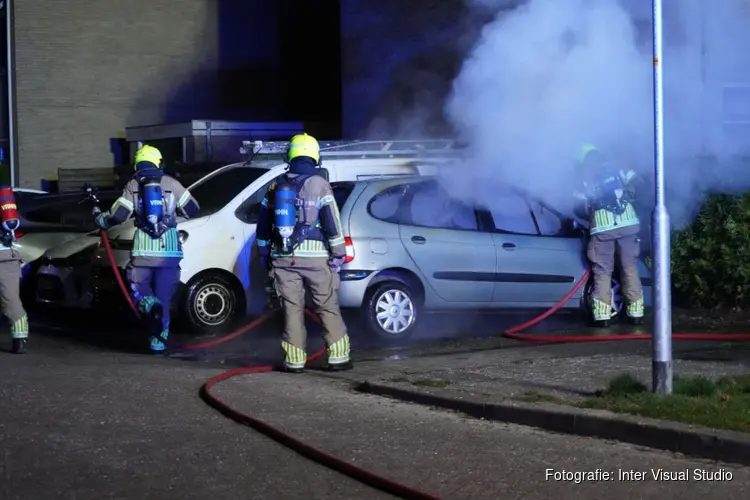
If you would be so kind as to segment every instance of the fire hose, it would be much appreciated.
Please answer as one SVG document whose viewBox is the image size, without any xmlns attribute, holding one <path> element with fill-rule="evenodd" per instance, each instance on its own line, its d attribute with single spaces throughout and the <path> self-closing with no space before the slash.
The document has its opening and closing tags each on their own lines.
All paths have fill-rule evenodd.
<svg viewBox="0 0 750 500">
<path fill-rule="evenodd" d="M 229 418 L 240 424 L 248 426 L 305 457 L 362 483 L 400 498 L 419 500 L 439 500 L 439 498 L 381 476 L 312 447 L 297 439 L 260 420 L 231 407 L 212 394 L 212 389 L 222 382 L 241 375 L 264 373 L 274 371 L 274 366 L 252 366 L 234 369 L 220 374 L 207 381 L 200 389 L 200 396 L 207 404 Z M 637 340 L 647 340 L 652 338 L 652 334 L 629 334 L 596 336 L 578 335 L 561 336 L 553 335 L 529 335 L 520 333 L 544 320 L 562 308 L 584 285 L 590 277 L 590 270 L 586 270 L 577 283 L 560 301 L 542 314 L 528 321 L 505 330 L 502 335 L 515 340 L 550 343 L 556 343 Z M 258 318 L 226 336 L 206 342 L 184 346 L 177 346 L 172 342 L 165 342 L 168 348 L 186 351 L 205 350 L 232 340 L 246 333 L 265 322 L 270 316 L 270 312 L 266 312 Z M 141 315 L 130 295 L 114 258 L 107 232 L 103 229 L 101 236 L 109 262 L 119 287 L 134 314 L 140 319 Z M 721 340 L 725 341 L 750 340 L 750 334 L 678 333 L 674 333 L 671 338 L 678 340 Z M 321 349 L 308 357 L 308 361 L 314 361 L 325 354 L 325 349 Z M 318 316 L 306 309 L 306 316 L 319 323 Z"/>
</svg>

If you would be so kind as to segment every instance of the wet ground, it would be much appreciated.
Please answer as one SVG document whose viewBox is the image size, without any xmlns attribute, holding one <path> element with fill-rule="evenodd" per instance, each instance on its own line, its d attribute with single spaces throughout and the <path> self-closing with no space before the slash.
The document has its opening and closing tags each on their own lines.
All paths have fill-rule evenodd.
<svg viewBox="0 0 750 500">
<path fill-rule="evenodd" d="M 0 353 L 0 413 L 0 437 L 3 459 L 0 463 L 0 498 L 10 500 L 178 499 L 379 498 L 388 497 L 304 459 L 249 429 L 230 422 L 200 401 L 197 391 L 205 380 L 232 365 L 278 361 L 278 324 L 273 324 L 193 358 L 171 359 L 138 354 L 148 343 L 126 325 L 124 317 L 48 317 L 35 323 L 30 353 L 24 357 Z M 403 371 L 406 365 L 428 373 L 462 358 L 478 366 L 496 354 L 521 359 L 576 355 L 583 356 L 609 355 L 645 342 L 550 346 L 542 354 L 536 346 L 497 337 L 497 332 L 527 317 L 499 315 L 460 317 L 439 315 L 429 318 L 411 341 L 400 346 L 385 346 L 350 325 L 356 369 L 338 378 L 314 372 L 300 376 L 275 373 L 235 378 L 217 387 L 217 394 L 238 409 L 256 414 L 324 450 L 445 499 L 523 498 L 532 499 L 667 498 L 747 498 L 750 470 L 735 465 L 704 462 L 627 445 L 542 432 L 528 428 L 469 419 L 457 415 L 351 392 L 350 380 Z M 654 481 L 652 471 L 724 471 L 723 481 Z M 560 315 L 536 328 L 556 335 L 585 330 L 577 316 Z M 597 473 L 599 480 L 558 481 L 547 472 Z M 647 473 L 640 481 L 623 478 L 620 472 L 633 470 Z M 311 326 L 311 348 L 323 345 Z M 601 472 L 612 473 L 612 479 L 601 480 Z M 529 368 L 517 362 L 516 373 Z M 192 340 L 176 334 L 180 341 Z"/>
<path fill-rule="evenodd" d="M 426 315 L 418 329 L 411 338 L 405 340 L 385 341 L 369 333 L 353 314 L 347 314 L 347 323 L 355 360 L 424 355 L 468 349 L 479 350 L 501 343 L 514 346 L 517 342 L 498 337 L 499 332 L 533 318 L 536 313 L 476 314 L 454 315 L 437 313 Z M 74 342 L 114 351 L 138 353 L 147 348 L 148 343 L 128 314 L 118 315 L 97 315 L 90 312 L 51 311 L 42 309 L 36 313 L 37 323 L 45 336 L 64 338 Z M 280 353 L 279 334 L 283 327 L 280 314 L 273 314 L 260 326 L 234 340 L 197 352 L 185 352 L 174 355 L 182 359 L 229 366 L 277 362 Z M 527 333 L 560 335 L 585 333 L 587 329 L 577 313 L 560 313 L 529 329 Z M 223 335 L 205 336 L 192 335 L 178 328 L 171 335 L 176 346 L 208 342 L 220 339 Z M 308 320 L 308 340 L 311 352 L 323 346 L 319 325 Z M 624 331 L 626 325 L 611 327 L 610 332 Z"/>
</svg>

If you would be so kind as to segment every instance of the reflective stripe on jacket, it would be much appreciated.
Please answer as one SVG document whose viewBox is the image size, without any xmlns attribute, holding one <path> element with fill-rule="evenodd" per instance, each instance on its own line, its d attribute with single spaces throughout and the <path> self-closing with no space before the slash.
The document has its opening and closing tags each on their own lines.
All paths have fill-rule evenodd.
<svg viewBox="0 0 750 500">
<path fill-rule="evenodd" d="M 627 203 L 624 212 L 620 214 L 616 214 L 610 211 L 603 209 L 597 210 L 592 213 L 590 217 L 590 234 L 596 234 L 612 230 L 630 226 L 638 225 L 640 221 L 631 203 Z"/>
<path fill-rule="evenodd" d="M 300 199 L 308 201 L 304 204 L 305 220 L 317 222 L 313 225 L 320 229 L 328 241 L 322 241 L 309 239 L 304 241 L 295 248 L 293 254 L 282 254 L 271 242 L 274 218 L 273 206 L 274 202 L 276 182 L 269 188 L 262 203 L 256 231 L 256 242 L 259 247 L 271 247 L 270 254 L 272 258 L 283 257 L 308 257 L 327 258 L 345 255 L 345 242 L 339 210 L 330 184 L 322 176 L 314 175 L 304 181 L 299 194 Z"/>
<path fill-rule="evenodd" d="M 591 211 L 589 216 L 590 228 L 589 232 L 591 235 L 631 226 L 639 225 L 640 221 L 634 208 L 630 202 L 625 202 L 625 211 L 619 215 L 605 209 L 600 209 Z M 634 194 L 631 182 L 635 179 L 636 173 L 631 169 L 626 171 L 620 171 L 620 176 L 625 190 L 629 195 L 633 196 Z M 581 193 L 576 193 L 575 197 L 581 200 L 589 201 L 588 195 Z"/>
</svg>

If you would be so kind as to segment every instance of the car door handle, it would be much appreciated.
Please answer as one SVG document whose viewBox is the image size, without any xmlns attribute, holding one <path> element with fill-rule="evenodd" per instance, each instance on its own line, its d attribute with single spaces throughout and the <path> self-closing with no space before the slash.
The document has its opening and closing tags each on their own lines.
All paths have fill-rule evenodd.
<svg viewBox="0 0 750 500">
<path fill-rule="evenodd" d="M 510 250 L 516 248 L 516 245 L 512 243 L 503 243 L 502 246 L 503 249 Z"/>
<path fill-rule="evenodd" d="M 425 244 L 427 239 L 421 236 L 412 236 L 411 239 L 412 242 L 416 244 Z"/>
</svg>

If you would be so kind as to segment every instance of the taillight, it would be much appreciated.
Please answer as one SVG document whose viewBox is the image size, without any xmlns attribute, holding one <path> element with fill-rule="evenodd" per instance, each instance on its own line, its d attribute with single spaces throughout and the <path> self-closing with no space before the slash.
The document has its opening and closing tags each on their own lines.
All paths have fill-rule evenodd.
<svg viewBox="0 0 750 500">
<path fill-rule="evenodd" d="M 349 237 L 345 237 L 345 246 L 346 256 L 344 262 L 345 263 L 349 263 L 353 261 L 355 256 L 354 250 L 351 238 Z"/>
<path fill-rule="evenodd" d="M 21 232 L 15 232 L 14 235 L 16 239 L 23 237 L 25 233 Z"/>
</svg>

